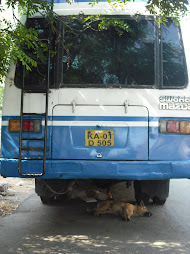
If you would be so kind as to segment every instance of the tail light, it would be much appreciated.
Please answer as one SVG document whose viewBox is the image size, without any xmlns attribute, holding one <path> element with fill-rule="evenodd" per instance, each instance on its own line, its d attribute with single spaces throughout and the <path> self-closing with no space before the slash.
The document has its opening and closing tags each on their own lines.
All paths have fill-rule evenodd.
<svg viewBox="0 0 190 254">
<path fill-rule="evenodd" d="M 190 134 L 190 121 L 186 121 L 170 120 L 161 120 L 160 123 L 160 132 L 163 133 L 171 133 L 186 134 Z"/>
<path fill-rule="evenodd" d="M 166 131 L 169 133 L 179 133 L 179 123 L 180 125 L 179 121 L 174 121 L 168 120 L 170 121 L 167 121 L 166 127 Z"/>
<path fill-rule="evenodd" d="M 22 131 L 25 132 L 40 132 L 41 130 L 41 120 L 39 119 L 23 119 Z M 18 119 L 10 119 L 9 122 L 9 131 L 12 132 L 19 132 L 20 130 L 20 120 Z"/>
<path fill-rule="evenodd" d="M 180 133 L 185 134 L 190 134 L 190 121 L 180 121 Z"/>
</svg>

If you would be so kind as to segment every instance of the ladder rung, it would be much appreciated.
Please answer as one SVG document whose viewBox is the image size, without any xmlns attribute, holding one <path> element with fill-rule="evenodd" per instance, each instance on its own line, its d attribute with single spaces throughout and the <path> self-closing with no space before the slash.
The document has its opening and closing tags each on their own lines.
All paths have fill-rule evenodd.
<svg viewBox="0 0 190 254">
<path fill-rule="evenodd" d="M 26 157 L 22 157 L 21 160 L 21 161 L 24 160 L 44 160 L 44 158 L 35 158 L 33 157 L 34 158 L 29 157 L 31 158 Z"/>
<path fill-rule="evenodd" d="M 44 140 L 44 138 L 22 138 L 22 140 L 30 140 L 28 141 L 33 140 L 38 140 L 36 141 L 40 140 Z"/>
<path fill-rule="evenodd" d="M 30 115 L 29 116 L 31 115 L 40 116 L 45 116 L 47 114 L 45 113 L 23 113 L 23 117 L 24 116 Z"/>
<path fill-rule="evenodd" d="M 33 94 L 38 93 L 46 93 L 47 92 L 46 89 L 33 90 L 27 89 L 23 89 L 23 92 L 26 93 L 35 93 Z M 49 90 L 48 93 L 51 93 L 51 90 Z"/>
<path fill-rule="evenodd" d="M 23 177 L 36 177 L 43 176 L 44 173 L 43 172 L 39 174 L 22 174 Z"/>
<path fill-rule="evenodd" d="M 32 151 L 40 151 L 38 152 L 44 151 L 44 148 L 42 147 L 21 147 L 21 150 Z M 47 151 L 49 151 L 49 148 L 47 148 Z"/>
</svg>

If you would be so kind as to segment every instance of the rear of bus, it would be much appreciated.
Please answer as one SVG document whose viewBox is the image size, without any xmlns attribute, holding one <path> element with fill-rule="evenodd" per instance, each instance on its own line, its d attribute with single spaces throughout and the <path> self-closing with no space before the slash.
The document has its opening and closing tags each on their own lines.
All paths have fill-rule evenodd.
<svg viewBox="0 0 190 254">
<path fill-rule="evenodd" d="M 46 166 L 44 174 L 36 178 L 36 191 L 45 203 L 50 196 L 56 197 L 63 194 L 75 179 L 90 179 L 93 183 L 104 182 L 110 184 L 117 181 L 129 181 L 134 182 L 136 201 L 153 199 L 155 203 L 163 204 L 168 196 L 169 190 L 169 178 L 190 178 L 190 97 L 188 81 L 188 69 L 190 65 L 190 59 L 187 53 L 190 40 L 187 30 L 190 24 L 189 18 L 182 20 L 181 27 L 176 25 L 169 19 L 165 25 L 160 24 L 154 17 L 145 13 L 145 9 L 143 3 L 132 3 L 127 5 L 127 10 L 114 10 L 108 3 L 100 3 L 93 9 L 87 3 L 59 4 L 55 3 L 54 10 L 59 16 L 55 25 L 60 35 L 53 34 L 51 48 L 56 54 L 52 54 L 49 68 L 50 82 L 47 130 L 47 151 Z M 5 90 L 2 122 L 1 175 L 7 177 L 16 177 L 40 175 L 44 164 L 40 159 L 43 155 L 43 151 L 39 149 L 28 150 L 22 151 L 21 175 L 18 170 L 20 105 L 21 90 L 23 79 L 23 68 L 19 62 L 11 71 L 9 75 L 15 77 L 13 86 L 7 79 Z M 45 129 L 45 120 L 43 115 L 45 102 L 44 88 L 47 84 L 47 62 L 39 64 L 37 68 L 24 74 L 25 87 L 29 90 L 24 95 L 24 112 L 29 113 L 24 118 L 23 134 L 25 138 L 23 146 L 37 148 L 43 146 L 42 139 Z M 86 15 L 103 13 L 105 18 L 113 17 L 126 25 L 126 30 L 114 25 L 99 32 L 96 22 L 90 27 L 84 27 L 81 23 Z M 41 17 L 35 17 L 27 20 L 26 25 L 35 28 L 41 39 L 48 41 L 49 31 L 48 23 Z M 77 15 L 71 19 L 70 15 Z"/>
</svg>

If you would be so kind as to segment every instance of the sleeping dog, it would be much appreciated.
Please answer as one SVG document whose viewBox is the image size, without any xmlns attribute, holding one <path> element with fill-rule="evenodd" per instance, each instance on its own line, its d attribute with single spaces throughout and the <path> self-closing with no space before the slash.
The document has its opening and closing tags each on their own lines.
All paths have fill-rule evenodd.
<svg viewBox="0 0 190 254">
<path fill-rule="evenodd" d="M 87 213 L 91 213 L 95 215 L 106 214 L 112 214 L 122 216 L 120 217 L 124 220 L 130 221 L 131 216 L 146 216 L 148 217 L 152 215 L 152 213 L 148 211 L 148 210 L 145 206 L 143 201 L 141 201 L 140 206 L 132 205 L 134 204 L 126 203 L 121 201 L 107 200 L 108 201 L 103 201 L 98 203 L 96 208 L 87 208 Z"/>
</svg>

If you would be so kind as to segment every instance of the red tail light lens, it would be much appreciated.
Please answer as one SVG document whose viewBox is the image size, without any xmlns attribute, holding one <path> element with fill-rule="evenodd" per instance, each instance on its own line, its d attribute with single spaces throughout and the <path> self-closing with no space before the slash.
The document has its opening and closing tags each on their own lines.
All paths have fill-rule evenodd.
<svg viewBox="0 0 190 254">
<path fill-rule="evenodd" d="M 173 121 L 169 120 L 168 122 L 167 120 L 166 129 L 169 134 L 170 133 L 179 133 L 179 121 Z"/>
<path fill-rule="evenodd" d="M 23 132 L 40 132 L 41 130 L 41 120 L 39 119 L 25 119 L 23 120 L 23 124 L 22 128 Z M 20 120 L 18 119 L 10 119 L 9 122 L 9 131 L 14 132 L 19 132 L 20 130 Z"/>
<path fill-rule="evenodd" d="M 160 132 L 163 133 L 171 133 L 186 134 L 190 134 L 190 121 L 186 121 L 170 120 L 161 120 L 160 123 Z"/>
<path fill-rule="evenodd" d="M 22 128 L 24 132 L 33 132 L 34 130 L 34 121 L 32 120 L 23 120 L 23 127 Z"/>
</svg>

